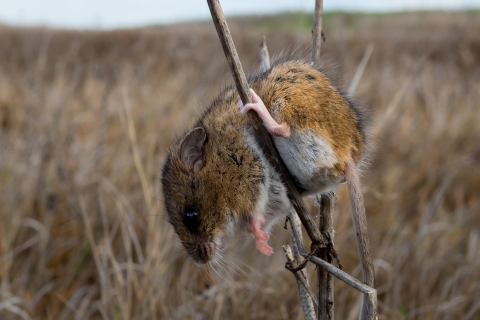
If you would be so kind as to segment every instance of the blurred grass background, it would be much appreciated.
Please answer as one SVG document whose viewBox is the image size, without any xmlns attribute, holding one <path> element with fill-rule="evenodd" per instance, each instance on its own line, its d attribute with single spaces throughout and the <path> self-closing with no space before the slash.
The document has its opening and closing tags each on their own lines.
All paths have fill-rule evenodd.
<svg viewBox="0 0 480 320">
<path fill-rule="evenodd" d="M 281 246 L 289 242 L 289 233 L 278 226 L 271 241 L 276 253 L 270 257 L 261 256 L 249 240 L 239 239 L 229 250 L 229 258 L 236 266 L 213 270 L 195 266 L 185 253 L 165 218 L 158 176 L 167 148 L 196 118 L 216 92 L 232 80 L 216 34 L 211 22 L 187 23 L 108 32 L 59 30 L 0 26 L 0 294 L 0 319 L 303 319 L 295 282 L 285 267 Z M 372 109 L 372 133 L 377 144 L 371 167 L 362 177 L 377 279 L 380 319 L 480 319 L 480 12 L 418 12 L 376 15 L 328 13 L 323 20 L 327 39 L 321 51 L 329 73 L 347 88 L 369 43 L 375 47 L 355 96 Z M 228 20 L 245 71 L 254 73 L 259 64 L 258 47 L 265 33 L 271 55 L 297 50 L 308 54 L 312 16 L 300 13 L 263 17 L 235 17 Z M 361 279 L 346 190 L 344 186 L 339 187 L 335 216 L 336 246 L 346 271 Z M 360 305 L 360 294 L 336 280 L 336 319 L 356 319 Z"/>
</svg>

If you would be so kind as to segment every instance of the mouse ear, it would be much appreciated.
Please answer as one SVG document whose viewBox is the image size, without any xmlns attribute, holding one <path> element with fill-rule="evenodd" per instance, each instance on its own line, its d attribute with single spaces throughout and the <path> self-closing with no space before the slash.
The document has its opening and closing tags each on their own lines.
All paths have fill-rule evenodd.
<svg viewBox="0 0 480 320">
<path fill-rule="evenodd" d="M 180 148 L 180 158 L 184 163 L 187 169 L 194 171 L 198 171 L 203 165 L 204 157 L 204 146 L 206 139 L 206 134 L 205 130 L 201 127 L 197 127 L 188 133 L 182 142 Z"/>
</svg>

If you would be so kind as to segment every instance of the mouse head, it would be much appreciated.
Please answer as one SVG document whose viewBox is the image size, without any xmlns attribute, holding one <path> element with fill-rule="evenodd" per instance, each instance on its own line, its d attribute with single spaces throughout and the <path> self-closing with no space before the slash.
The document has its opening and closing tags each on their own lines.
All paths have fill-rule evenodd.
<svg viewBox="0 0 480 320">
<path fill-rule="evenodd" d="M 220 174 L 229 170 L 218 170 L 218 160 L 211 156 L 212 152 L 208 147 L 209 141 L 205 129 L 200 126 L 191 131 L 178 143 L 172 149 L 163 168 L 162 177 L 163 193 L 169 221 L 180 239 L 189 256 L 199 265 L 213 260 L 223 249 L 226 241 L 225 236 L 232 228 L 235 220 L 227 193 L 228 183 Z M 211 162 L 217 162 L 216 166 Z"/>
</svg>

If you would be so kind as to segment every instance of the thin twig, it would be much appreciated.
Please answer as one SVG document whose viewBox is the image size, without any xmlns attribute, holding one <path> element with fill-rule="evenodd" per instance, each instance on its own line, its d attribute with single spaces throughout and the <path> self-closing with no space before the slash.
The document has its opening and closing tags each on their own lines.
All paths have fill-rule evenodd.
<svg viewBox="0 0 480 320">
<path fill-rule="evenodd" d="M 270 69 L 270 58 L 268 50 L 266 43 L 266 38 L 267 37 L 263 36 L 263 40 L 260 46 L 260 56 L 261 66 L 260 68 L 261 72 L 264 72 Z"/>
<path fill-rule="evenodd" d="M 315 5 L 314 24 L 312 30 L 312 35 L 311 56 L 311 60 L 312 64 L 318 66 L 320 61 L 321 45 L 325 38 L 324 37 L 322 29 L 323 4 L 323 0 L 316 0 Z"/>
<path fill-rule="evenodd" d="M 352 214 L 353 222 L 360 261 L 362 267 L 362 271 L 364 283 L 374 288 L 375 275 L 373 262 L 370 251 L 370 244 L 367 227 L 367 222 L 363 197 L 358 172 L 355 164 L 352 160 L 348 160 L 346 167 L 346 175 L 349 192 L 350 202 L 352 210 Z M 371 311 L 369 306 L 368 295 L 365 295 L 362 305 L 360 319 L 370 319 L 372 316 Z"/>
<path fill-rule="evenodd" d="M 373 292 L 377 293 L 375 289 L 365 284 L 342 270 L 327 262 L 315 256 L 311 256 L 307 259 L 311 262 L 325 269 L 326 270 L 338 279 L 344 282 L 355 289 L 365 294 L 373 293 Z"/>
<path fill-rule="evenodd" d="M 314 302 L 318 308 L 318 304 L 315 303 L 317 301 L 317 299 L 315 295 L 311 289 L 307 280 L 303 275 L 304 271 L 306 273 L 305 269 L 304 269 L 297 272 L 294 272 L 294 275 L 297 280 L 302 283 L 302 288 L 309 294 L 310 300 L 312 303 L 313 304 Z M 315 309 L 313 308 L 311 308 L 313 315 L 313 320 L 315 317 Z"/>
<path fill-rule="evenodd" d="M 316 318 L 315 310 L 314 305 L 314 301 L 316 301 L 316 297 L 311 290 L 307 281 L 309 281 L 303 276 L 306 274 L 305 270 L 300 270 L 292 271 L 292 270 L 296 268 L 297 263 L 294 258 L 291 248 L 288 245 L 283 247 L 287 260 L 286 268 L 291 270 L 295 277 L 297 281 L 298 288 L 301 302 L 302 302 L 302 308 L 304 312 L 304 316 L 306 320 L 315 320 Z M 304 261 L 307 262 L 307 260 Z"/>
<path fill-rule="evenodd" d="M 334 317 L 334 283 L 333 276 L 325 270 L 321 268 L 317 268 L 318 307 L 318 320 L 332 320 Z M 328 234 L 331 246 L 333 251 L 334 230 L 333 229 L 333 218 L 335 199 L 335 193 L 331 194 L 317 195 L 317 201 L 320 207 L 320 231 L 325 234 Z M 319 256 L 322 259 L 330 263 L 334 260 L 330 252 L 330 244 L 329 247 L 321 250 Z"/>
<path fill-rule="evenodd" d="M 308 281 L 308 275 L 306 270 L 303 268 L 297 271 L 292 271 L 298 281 L 302 282 L 303 286 L 298 286 L 298 289 L 302 303 L 303 313 L 306 319 L 316 319 L 316 315 L 315 311 L 314 302 L 318 305 L 317 299 L 310 288 Z M 300 266 L 309 262 L 303 258 L 300 251 L 305 251 L 305 248 L 303 244 L 302 227 L 300 220 L 295 212 L 291 212 L 288 216 L 290 221 L 293 253 L 295 261 L 295 265 Z M 307 299 L 305 291 L 309 294 Z"/>
<path fill-rule="evenodd" d="M 303 238 L 301 226 L 301 222 L 298 217 L 299 216 L 294 214 L 296 213 L 291 213 L 288 215 L 288 219 L 290 220 L 292 243 L 294 243 L 297 250 L 300 255 L 303 256 L 307 255 L 307 251 L 306 250 L 303 242 Z"/>
</svg>

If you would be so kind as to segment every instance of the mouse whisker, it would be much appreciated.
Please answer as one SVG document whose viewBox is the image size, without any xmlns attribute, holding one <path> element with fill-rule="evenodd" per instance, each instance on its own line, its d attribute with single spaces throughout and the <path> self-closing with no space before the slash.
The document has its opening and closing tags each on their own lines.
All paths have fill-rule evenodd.
<svg viewBox="0 0 480 320">
<path fill-rule="evenodd" d="M 225 277 L 219 272 L 220 271 L 216 269 L 215 266 L 218 268 L 219 268 L 219 265 L 217 261 L 214 260 L 208 263 L 208 264 L 211 268 L 222 280 L 226 281 Z"/>
<path fill-rule="evenodd" d="M 213 278 L 210 271 L 209 264 L 205 265 L 200 267 L 202 268 L 200 268 L 201 272 L 208 280 L 212 280 Z"/>
<path fill-rule="evenodd" d="M 219 259 L 217 261 L 218 263 L 226 273 L 226 274 L 230 276 L 229 272 L 228 272 L 230 269 L 230 267 L 223 257 L 219 256 Z M 235 273 L 235 270 L 234 271 Z"/>
<path fill-rule="evenodd" d="M 224 274 L 224 279 L 225 281 L 228 275 L 229 277 L 228 267 L 222 259 L 218 259 L 217 262 L 219 269 L 221 269 Z"/>
<path fill-rule="evenodd" d="M 220 255 L 219 258 L 223 260 L 225 264 L 231 268 L 231 269 L 236 275 L 245 274 L 244 270 L 243 270 L 235 263 L 230 259 L 229 259 L 224 255 Z"/>
</svg>

